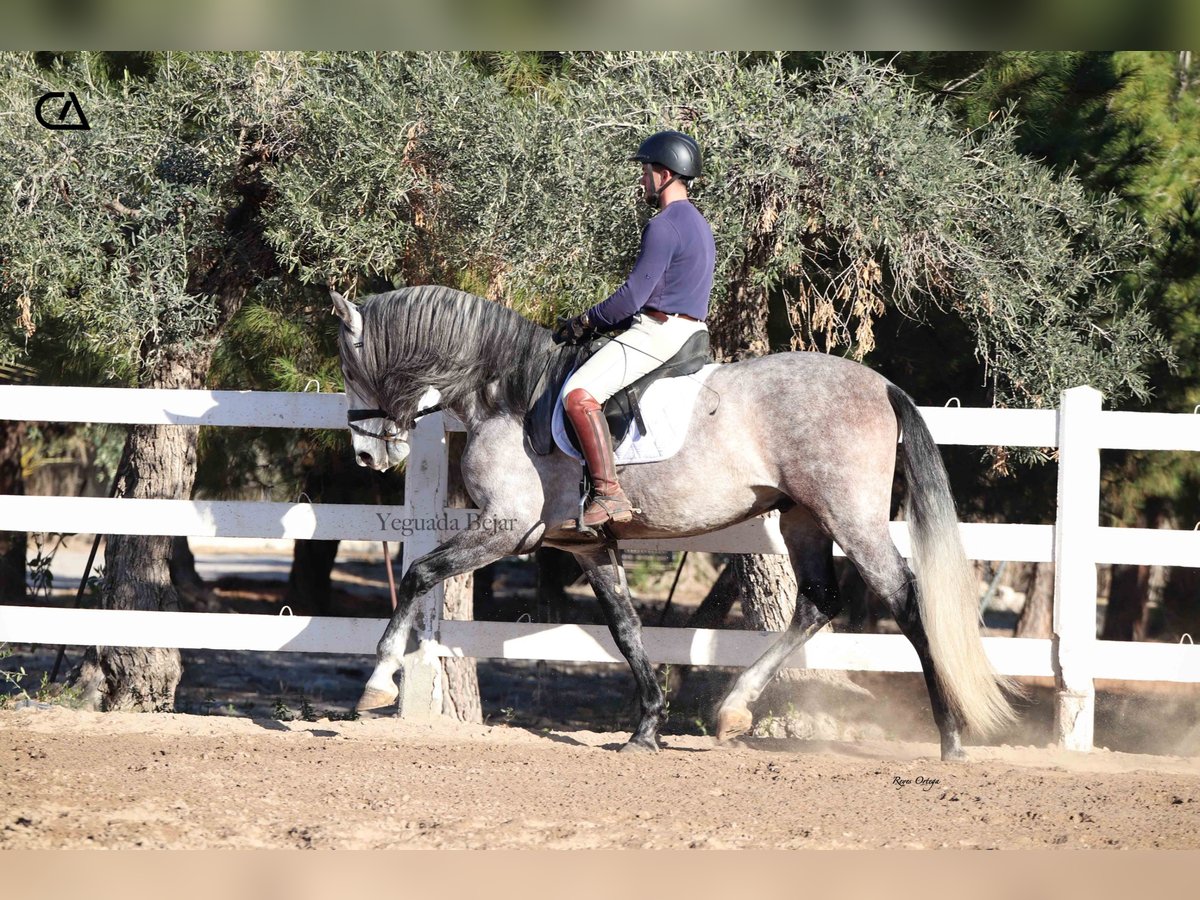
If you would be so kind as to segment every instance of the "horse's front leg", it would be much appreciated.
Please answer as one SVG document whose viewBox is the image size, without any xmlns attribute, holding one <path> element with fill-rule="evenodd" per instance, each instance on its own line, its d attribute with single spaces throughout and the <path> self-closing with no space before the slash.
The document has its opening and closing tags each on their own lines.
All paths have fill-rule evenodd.
<svg viewBox="0 0 1200 900">
<path fill-rule="evenodd" d="M 485 530 L 468 530 L 458 533 L 433 551 L 415 560 L 408 568 L 397 589 L 397 604 L 377 648 L 376 665 L 356 706 L 359 711 L 377 710 L 394 707 L 400 694 L 393 678 L 402 665 L 416 608 L 416 600 L 437 584 L 449 578 L 473 571 L 508 555 L 527 551 L 526 543 L 537 543 L 531 532 L 518 539 L 520 546 L 515 545 L 512 531 L 492 532 Z"/>
<path fill-rule="evenodd" d="M 573 551 L 599 600 L 615 642 L 630 665 L 637 685 L 640 704 L 640 717 L 637 727 L 628 743 L 621 748 L 622 752 L 642 750 L 655 751 L 659 748 L 657 737 L 664 710 L 664 697 L 642 643 L 641 623 L 625 588 L 623 575 L 618 566 L 614 566 L 607 550 L 598 548 L 594 550 Z"/>
</svg>

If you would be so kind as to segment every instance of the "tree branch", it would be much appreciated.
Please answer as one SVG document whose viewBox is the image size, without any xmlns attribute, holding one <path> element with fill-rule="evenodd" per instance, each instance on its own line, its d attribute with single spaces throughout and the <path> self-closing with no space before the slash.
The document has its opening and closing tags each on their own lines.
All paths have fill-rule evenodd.
<svg viewBox="0 0 1200 900">
<path fill-rule="evenodd" d="M 103 204 L 104 208 L 108 209 L 120 215 L 132 218 L 140 218 L 144 211 L 140 209 L 132 209 L 126 206 L 116 197 L 115 197 Z"/>
</svg>

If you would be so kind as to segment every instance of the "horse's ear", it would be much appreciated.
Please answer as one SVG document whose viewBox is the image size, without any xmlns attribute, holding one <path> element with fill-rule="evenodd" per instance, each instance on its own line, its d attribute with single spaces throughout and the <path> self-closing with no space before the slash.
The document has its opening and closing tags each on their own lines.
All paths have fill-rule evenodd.
<svg viewBox="0 0 1200 900">
<path fill-rule="evenodd" d="M 358 307 L 352 302 L 347 300 L 339 293 L 331 289 L 330 293 L 334 306 L 334 312 L 343 322 L 348 329 L 354 334 L 361 334 L 362 326 L 362 318 Z"/>
</svg>

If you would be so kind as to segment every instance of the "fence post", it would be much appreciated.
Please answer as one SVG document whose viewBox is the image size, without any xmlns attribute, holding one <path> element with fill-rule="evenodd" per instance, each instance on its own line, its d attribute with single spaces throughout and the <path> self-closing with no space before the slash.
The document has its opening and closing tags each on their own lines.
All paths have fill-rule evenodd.
<svg viewBox="0 0 1200 900">
<path fill-rule="evenodd" d="M 434 413 L 420 418 L 410 434 L 410 450 L 405 477 L 405 505 L 407 518 L 416 520 L 412 535 L 404 539 L 403 558 L 405 570 L 418 558 L 436 549 L 444 537 L 435 524 L 444 518 L 446 503 L 448 466 L 444 421 L 442 413 Z M 427 719 L 441 714 L 444 688 L 442 663 L 435 650 L 439 642 L 443 608 L 443 585 L 439 582 L 417 601 L 414 622 L 416 646 L 404 655 L 398 714 L 409 719 Z M 438 393 L 431 388 L 420 401 L 421 409 L 438 403 Z"/>
<path fill-rule="evenodd" d="M 1057 742 L 1065 749 L 1086 752 L 1093 748 L 1095 697 L 1093 675 L 1096 638 L 1097 569 L 1095 559 L 1095 542 L 1099 524 L 1100 454 L 1098 426 L 1103 394 L 1085 385 L 1063 392 L 1059 409 L 1057 431 L 1059 464 L 1055 537 L 1055 572 L 1052 657 L 1056 684 L 1055 729 Z"/>
</svg>

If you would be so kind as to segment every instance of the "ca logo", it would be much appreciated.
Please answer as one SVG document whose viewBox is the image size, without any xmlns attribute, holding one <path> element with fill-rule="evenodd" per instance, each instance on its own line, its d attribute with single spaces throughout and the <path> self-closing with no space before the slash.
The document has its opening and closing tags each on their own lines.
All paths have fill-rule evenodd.
<svg viewBox="0 0 1200 900">
<path fill-rule="evenodd" d="M 90 126 L 82 108 L 74 92 L 48 92 L 40 97 L 35 107 L 35 115 L 39 123 L 46 128 L 56 130 L 89 130 Z M 43 116 L 43 108 L 49 101 L 66 98 L 58 112 L 56 118 L 49 121 Z M 77 121 L 67 121 L 67 115 L 73 108 L 77 117 Z M 57 104 L 53 104 L 50 109 L 56 108 Z"/>
</svg>

